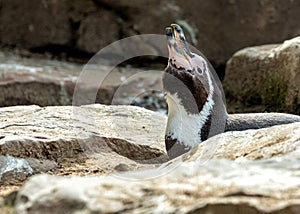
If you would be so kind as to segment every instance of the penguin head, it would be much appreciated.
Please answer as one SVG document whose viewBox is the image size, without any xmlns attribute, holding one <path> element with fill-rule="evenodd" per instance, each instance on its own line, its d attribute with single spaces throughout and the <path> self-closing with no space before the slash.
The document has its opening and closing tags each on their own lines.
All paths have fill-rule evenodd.
<svg viewBox="0 0 300 214">
<path fill-rule="evenodd" d="M 181 27 L 176 24 L 172 24 L 171 26 L 166 28 L 166 33 L 168 45 L 169 57 L 168 64 L 165 70 L 165 80 L 169 78 L 169 81 L 163 81 L 164 85 L 165 91 L 170 92 L 172 94 L 178 93 L 177 94 L 181 99 L 185 97 L 189 91 L 194 97 L 190 97 L 198 105 L 191 107 L 186 105 L 192 101 L 191 99 L 189 102 L 182 102 L 190 113 L 197 114 L 201 110 L 203 105 L 207 100 L 210 88 L 209 87 L 209 82 L 210 74 L 207 62 L 203 57 L 191 52 L 183 31 Z M 180 96 L 181 94 L 182 86 L 189 90 Z M 176 77 L 177 83 L 173 83 L 175 79 Z M 185 85 L 181 85 L 180 82 L 184 84 Z"/>
<path fill-rule="evenodd" d="M 170 25 L 172 26 L 166 28 L 166 34 L 168 43 L 169 59 L 168 66 L 173 66 L 173 67 L 188 73 L 195 74 L 195 72 L 199 73 L 200 75 L 204 72 L 203 71 L 207 66 L 206 60 L 202 57 L 194 53 L 192 53 L 186 40 L 184 33 L 182 29 L 179 25 L 175 24 Z"/>
</svg>

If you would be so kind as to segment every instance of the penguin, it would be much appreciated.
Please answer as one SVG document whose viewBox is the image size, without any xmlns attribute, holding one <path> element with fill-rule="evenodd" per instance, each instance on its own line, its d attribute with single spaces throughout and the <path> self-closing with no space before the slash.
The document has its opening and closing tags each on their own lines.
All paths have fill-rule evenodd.
<svg viewBox="0 0 300 214">
<path fill-rule="evenodd" d="M 172 159 L 187 152 L 209 138 L 218 134 L 229 131 L 240 131 L 250 129 L 256 129 L 268 127 L 276 125 L 296 122 L 300 122 L 300 116 L 281 113 L 260 113 L 238 114 L 228 114 L 226 109 L 225 100 L 222 90 L 217 78 L 213 73 L 213 68 L 205 57 L 192 52 L 189 47 L 182 29 L 178 24 L 171 24 L 166 30 L 167 45 L 169 54 L 168 63 L 164 71 L 162 82 L 163 82 L 164 97 L 168 105 L 168 116 L 165 134 L 165 145 L 169 158 Z"/>
</svg>

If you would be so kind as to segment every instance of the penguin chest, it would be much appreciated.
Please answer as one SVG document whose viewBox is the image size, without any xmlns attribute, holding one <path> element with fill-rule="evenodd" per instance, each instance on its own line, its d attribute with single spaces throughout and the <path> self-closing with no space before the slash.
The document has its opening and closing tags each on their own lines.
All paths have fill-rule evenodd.
<svg viewBox="0 0 300 214">
<path fill-rule="evenodd" d="M 188 113 L 182 104 L 176 93 L 174 94 L 166 93 L 166 100 L 168 104 L 168 118 L 166 130 L 166 138 L 174 140 L 191 148 L 196 146 L 202 142 L 201 137 L 201 129 L 205 124 L 210 113 L 209 111 L 205 112 L 201 112 L 198 114 L 192 114 Z"/>
</svg>

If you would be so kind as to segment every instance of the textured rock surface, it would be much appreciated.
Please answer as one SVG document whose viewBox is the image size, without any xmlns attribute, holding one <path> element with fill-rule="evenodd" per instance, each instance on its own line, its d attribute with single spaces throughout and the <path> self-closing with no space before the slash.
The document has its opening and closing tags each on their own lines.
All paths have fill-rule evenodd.
<svg viewBox="0 0 300 214">
<path fill-rule="evenodd" d="M 164 34 L 164 28 L 173 22 L 177 22 L 186 28 L 191 41 L 213 62 L 217 64 L 225 64 L 228 58 L 236 51 L 246 46 L 279 42 L 299 34 L 299 10 L 300 2 L 291 0 L 285 1 L 275 0 L 277 1 L 264 0 L 242 1 L 230 0 L 226 1 L 212 0 L 199 1 L 193 0 L 188 2 L 181 0 L 168 1 L 160 0 L 147 0 L 143 2 L 139 0 L 119 1 L 100 0 L 72 1 L 68 0 L 62 1 L 44 1 L 34 0 L 30 2 L 18 0 L 1 1 L 0 16 L 0 44 L 47 51 L 56 50 L 56 52 L 67 51 L 73 55 L 74 50 L 85 51 L 94 53 L 110 43 L 130 35 L 150 33 Z"/>
<path fill-rule="evenodd" d="M 167 163 L 159 168 L 110 176 L 94 177 L 74 177 L 68 178 L 40 175 L 32 177 L 19 192 L 17 197 L 16 210 L 20 213 L 58 213 L 73 212 L 90 213 L 99 212 L 154 213 L 242 213 L 298 213 L 300 206 L 300 124 L 296 123 L 258 130 L 251 130 L 243 132 L 226 133 L 210 139 L 184 156 Z M 161 176 L 151 179 L 157 173 Z M 129 179 L 138 179 L 133 182 Z"/>
<path fill-rule="evenodd" d="M 44 158 L 57 160 L 58 158 L 71 157 L 80 152 L 95 152 L 103 150 L 107 147 L 120 154 L 129 158 L 143 160 L 163 154 L 163 135 L 165 116 L 137 107 L 120 106 L 90 105 L 92 106 L 72 107 L 73 106 L 52 107 L 22 106 L 0 108 L 1 119 L 0 136 L 0 154 L 13 155 L 19 157 L 23 157 Z M 159 124 L 154 127 L 153 124 Z"/>
<path fill-rule="evenodd" d="M 231 111 L 249 111 L 247 110 L 251 105 L 251 110 L 255 109 L 260 112 L 265 111 L 282 111 L 300 114 L 300 87 L 299 83 L 300 75 L 300 37 L 285 41 L 283 44 L 277 45 L 268 45 L 246 48 L 237 52 L 227 63 L 226 74 L 224 82 L 224 87 Z"/>
<path fill-rule="evenodd" d="M 83 65 L 71 63 L 62 62 L 54 60 L 49 60 L 34 58 L 28 59 L 10 53 L 0 52 L 0 106 L 23 105 L 36 104 L 41 106 L 58 105 L 72 105 L 73 94 L 76 83 L 83 70 Z M 131 104 L 135 97 L 149 91 L 161 88 L 161 72 L 157 71 L 152 71 L 144 72 L 142 70 L 127 68 L 116 68 L 106 76 L 104 80 L 99 87 L 99 81 L 96 85 L 88 84 L 81 88 L 83 94 L 92 91 L 98 92 L 96 98 L 86 105 L 97 102 L 100 103 L 111 104 L 115 92 L 121 84 L 124 93 L 113 100 L 115 104 Z M 101 72 L 107 74 L 107 67 L 102 65 L 97 65 L 97 69 Z M 136 101 L 136 105 L 149 106 L 151 108 L 150 104 Z"/>
<path fill-rule="evenodd" d="M 152 167 L 167 160 L 164 149 L 163 136 L 166 117 L 162 115 L 142 108 L 130 106 L 116 106 L 93 105 L 89 106 L 75 107 L 69 106 L 53 107 L 21 106 L 0 108 L 0 183 L 6 185 L 0 187 L 0 194 L 10 185 L 19 184 L 31 175 L 43 172 L 58 175 L 83 175 L 100 174 L 121 171 L 125 171 Z"/>
</svg>

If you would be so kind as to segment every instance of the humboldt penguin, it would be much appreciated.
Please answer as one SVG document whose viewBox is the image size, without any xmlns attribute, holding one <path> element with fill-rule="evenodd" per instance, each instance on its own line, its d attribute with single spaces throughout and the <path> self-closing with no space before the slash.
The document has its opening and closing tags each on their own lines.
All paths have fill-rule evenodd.
<svg viewBox="0 0 300 214">
<path fill-rule="evenodd" d="M 256 129 L 268 127 L 275 125 L 296 122 L 300 122 L 300 116 L 280 113 L 228 114 L 226 109 L 225 100 L 223 96 L 222 89 L 214 72 L 213 68 L 205 57 L 192 52 L 189 47 L 182 29 L 178 24 L 174 24 L 166 28 L 167 43 L 169 54 L 168 64 L 163 75 L 163 86 L 165 98 L 168 105 L 168 117 L 165 135 L 165 144 L 167 152 L 170 158 L 174 158 L 185 153 L 207 139 L 215 135 L 228 131 L 239 131 L 249 129 Z"/>
</svg>

